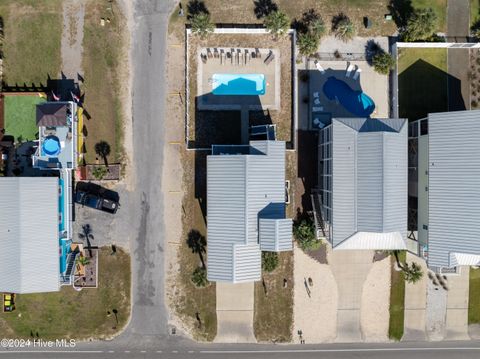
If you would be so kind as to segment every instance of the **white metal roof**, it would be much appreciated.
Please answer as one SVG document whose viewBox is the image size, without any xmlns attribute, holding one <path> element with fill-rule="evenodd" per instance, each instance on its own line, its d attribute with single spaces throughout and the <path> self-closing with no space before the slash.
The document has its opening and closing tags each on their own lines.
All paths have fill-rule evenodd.
<svg viewBox="0 0 480 359">
<path fill-rule="evenodd" d="M 0 292 L 26 293 L 59 291 L 59 211 L 58 206 L 59 194 L 58 178 L 49 177 L 22 178 L 18 177 L 2 177 L 0 181 Z"/>
<path fill-rule="evenodd" d="M 207 157 L 207 216 L 208 220 L 207 229 L 207 276 L 210 281 L 237 282 L 257 281 L 261 279 L 261 254 L 259 242 L 259 218 L 285 218 L 285 142 L 279 141 L 251 141 L 250 145 L 249 154 L 219 155 L 211 155 Z"/>
<path fill-rule="evenodd" d="M 455 253 L 462 253 L 476 255 L 480 255 L 480 111 L 463 111 L 428 114 L 428 138 L 429 146 L 428 173 L 429 218 L 428 229 L 428 265 L 436 267 L 450 267 L 450 254 Z"/>
<path fill-rule="evenodd" d="M 390 233 L 397 232 L 405 239 L 407 228 L 407 130 L 406 119 L 341 118 L 332 120 L 332 180 L 333 204 L 332 208 L 333 246 L 337 246 L 345 240 L 350 241 L 356 232 L 379 233 Z M 379 244 L 379 249 L 390 246 L 397 242 Z M 375 236 L 376 240 L 382 238 L 386 240 L 392 236 Z"/>
</svg>

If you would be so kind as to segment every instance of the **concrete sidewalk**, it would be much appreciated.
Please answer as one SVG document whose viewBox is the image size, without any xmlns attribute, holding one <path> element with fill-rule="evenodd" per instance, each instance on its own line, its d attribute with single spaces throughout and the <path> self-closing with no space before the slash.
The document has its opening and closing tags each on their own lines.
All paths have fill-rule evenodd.
<svg viewBox="0 0 480 359">
<path fill-rule="evenodd" d="M 427 275 L 427 269 L 425 261 L 407 252 L 407 261 L 409 264 L 413 261 L 420 265 L 421 265 L 424 275 L 416 284 L 406 283 L 405 286 L 405 305 L 404 334 L 402 340 L 405 341 L 421 341 L 426 340 L 426 309 L 427 287 L 428 276 Z"/>
<path fill-rule="evenodd" d="M 215 339 L 215 343 L 255 343 L 256 341 L 253 330 L 254 300 L 254 283 L 230 284 L 217 282 L 216 287 L 217 326 L 217 335 Z"/>
<path fill-rule="evenodd" d="M 447 296 L 446 325 L 446 340 L 469 340 L 468 327 L 469 285 L 469 267 L 465 266 L 460 267 L 460 272 L 458 276 L 450 276 L 448 279 L 449 288 Z"/>
</svg>

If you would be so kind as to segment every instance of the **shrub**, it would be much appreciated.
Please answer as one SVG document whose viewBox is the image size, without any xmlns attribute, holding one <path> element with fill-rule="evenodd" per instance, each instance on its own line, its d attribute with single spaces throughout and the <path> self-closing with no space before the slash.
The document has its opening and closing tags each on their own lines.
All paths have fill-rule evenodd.
<svg viewBox="0 0 480 359">
<path fill-rule="evenodd" d="M 105 176 L 107 174 L 107 170 L 105 166 L 96 166 L 92 171 L 92 175 L 98 180 L 102 180 Z"/>
<path fill-rule="evenodd" d="M 310 33 L 303 33 L 299 35 L 297 39 L 297 43 L 300 54 L 307 56 L 314 54 L 317 50 L 319 45 L 319 39 Z"/>
<path fill-rule="evenodd" d="M 201 288 L 206 286 L 210 283 L 209 282 L 207 278 L 207 272 L 205 268 L 201 267 L 197 267 L 192 274 L 191 279 L 192 283 L 197 287 Z"/>
<path fill-rule="evenodd" d="M 405 280 L 409 283 L 413 284 L 419 281 L 423 276 L 423 271 L 421 267 L 422 266 L 420 266 L 414 262 L 413 261 L 411 265 L 405 264 L 405 267 L 403 268 Z"/>
<path fill-rule="evenodd" d="M 287 15 L 281 11 L 273 11 L 266 16 L 264 20 L 264 25 L 267 30 L 271 33 L 277 37 L 278 35 L 282 35 L 286 34 L 290 26 L 290 21 Z"/>
<path fill-rule="evenodd" d="M 339 14 L 332 19 L 332 30 L 337 38 L 341 39 L 341 40 L 346 42 L 350 40 L 355 36 L 356 32 L 356 28 L 355 26 L 349 17 L 342 13 Z"/>
<path fill-rule="evenodd" d="M 278 266 L 279 261 L 277 252 L 262 252 L 262 270 L 266 272 L 271 272 L 275 270 Z"/>
<path fill-rule="evenodd" d="M 293 231 L 294 236 L 298 242 L 300 247 L 304 250 L 314 250 L 320 247 L 321 243 L 316 237 L 316 231 L 315 226 L 312 220 L 310 218 L 306 219 L 302 219 L 301 221 L 294 224 Z"/>
<path fill-rule="evenodd" d="M 202 39 L 206 37 L 209 33 L 213 32 L 215 27 L 211 22 L 210 19 L 210 15 L 207 13 L 202 12 L 197 14 L 192 15 L 190 20 L 192 33 L 199 35 Z"/>
<path fill-rule="evenodd" d="M 375 71 L 376 71 L 381 74 L 387 75 L 390 71 L 395 65 L 395 60 L 391 54 L 384 52 L 379 52 L 373 57 L 372 61 Z"/>
<path fill-rule="evenodd" d="M 414 41 L 425 40 L 432 37 L 437 24 L 437 17 L 433 9 L 429 8 L 423 9 L 416 9 L 408 20 L 405 28 L 401 34 L 403 41 L 412 42 Z"/>
</svg>

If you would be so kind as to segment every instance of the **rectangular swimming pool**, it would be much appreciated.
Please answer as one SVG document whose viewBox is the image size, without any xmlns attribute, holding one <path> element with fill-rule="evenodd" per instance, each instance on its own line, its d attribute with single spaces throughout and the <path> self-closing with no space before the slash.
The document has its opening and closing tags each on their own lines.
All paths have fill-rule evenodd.
<svg viewBox="0 0 480 359">
<path fill-rule="evenodd" d="M 262 74 L 213 74 L 211 81 L 212 85 L 212 93 L 216 95 L 265 95 L 266 85 L 265 76 Z"/>
</svg>

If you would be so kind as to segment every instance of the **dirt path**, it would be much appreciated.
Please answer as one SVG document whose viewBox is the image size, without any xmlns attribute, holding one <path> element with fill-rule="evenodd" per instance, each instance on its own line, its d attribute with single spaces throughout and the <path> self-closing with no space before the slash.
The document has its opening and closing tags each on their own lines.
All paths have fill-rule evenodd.
<svg viewBox="0 0 480 359">
<path fill-rule="evenodd" d="M 83 48 L 82 44 L 83 40 L 83 33 L 85 9 L 86 0 L 65 0 L 63 3 L 63 27 L 61 44 L 62 66 L 62 73 L 68 78 L 77 79 L 77 74 L 83 75 L 82 64 L 82 56 Z"/>
</svg>

